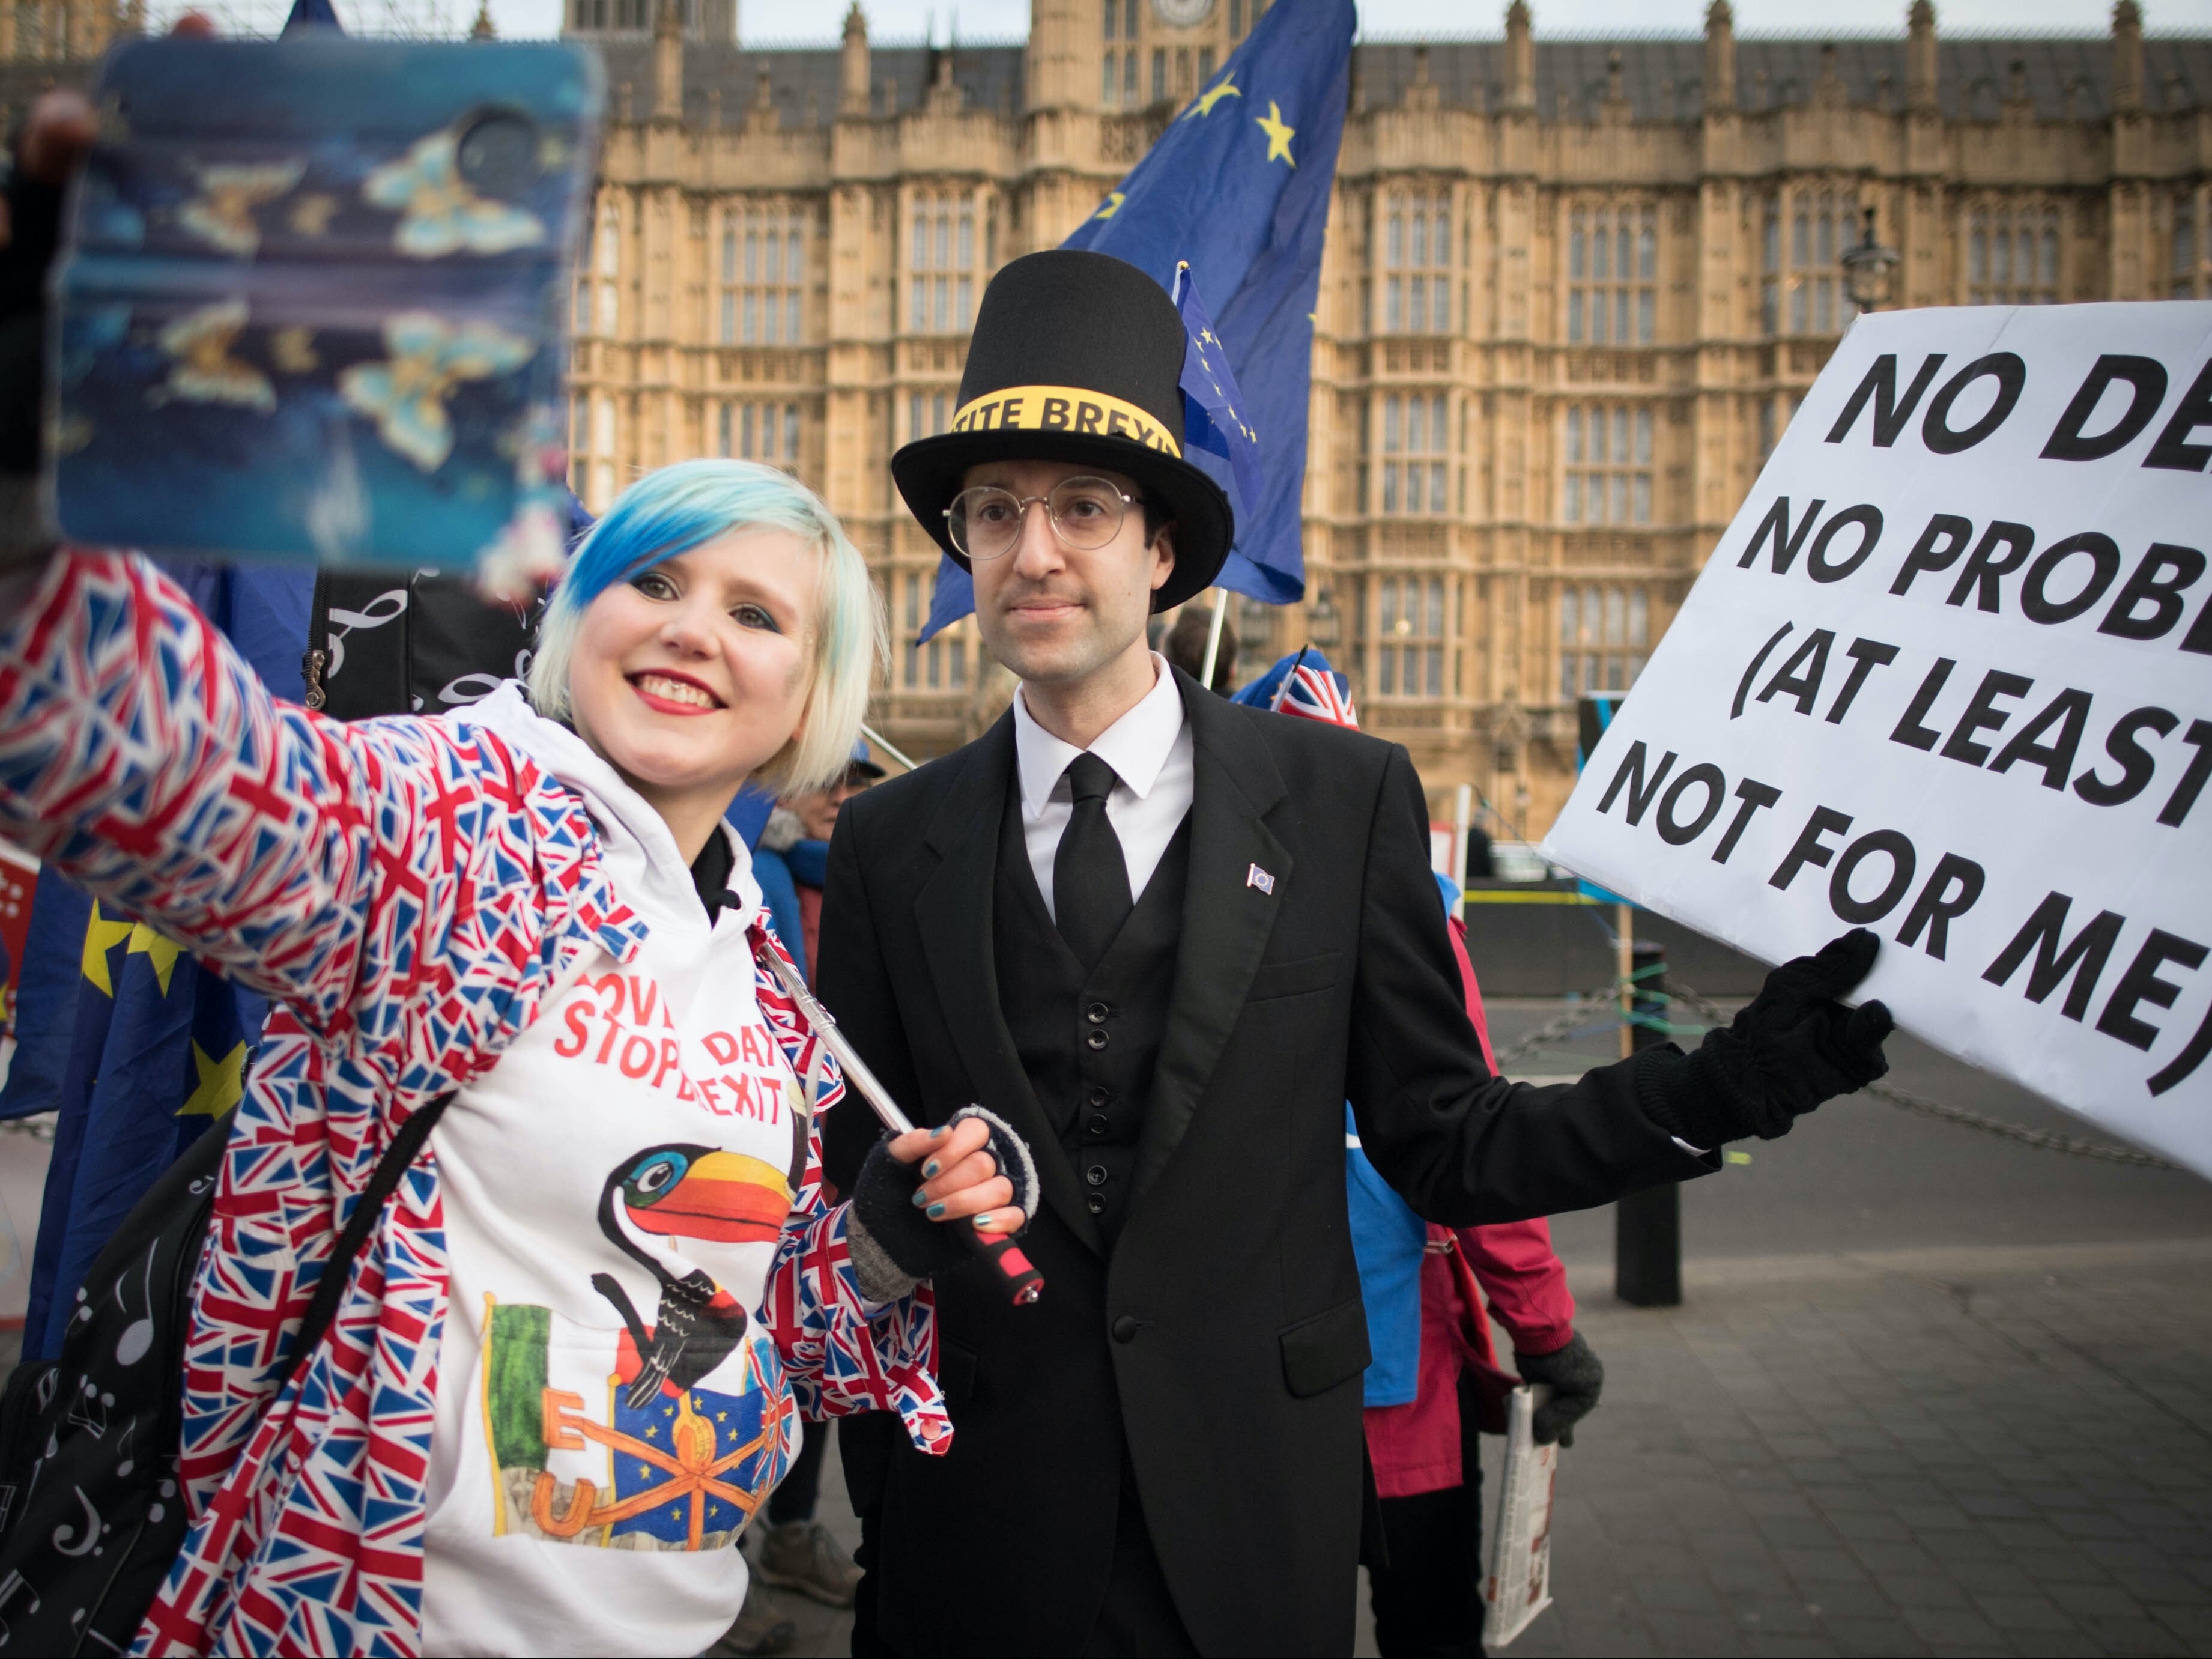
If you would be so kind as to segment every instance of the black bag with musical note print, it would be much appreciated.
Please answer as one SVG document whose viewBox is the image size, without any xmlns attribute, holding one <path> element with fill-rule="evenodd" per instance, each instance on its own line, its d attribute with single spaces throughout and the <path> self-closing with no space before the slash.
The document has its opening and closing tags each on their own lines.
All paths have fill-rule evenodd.
<svg viewBox="0 0 2212 1659">
<path fill-rule="evenodd" d="M 178 1484 L 184 1352 L 191 1319 L 191 1291 L 208 1229 L 232 1117 L 225 1116 L 195 1140 L 157 1180 L 116 1230 L 88 1274 L 56 1361 L 19 1364 L 0 1395 L 0 1656 L 125 1653 L 185 1539 L 188 1516 Z M 418 1109 L 396 1131 L 341 1232 L 285 1359 L 286 1376 L 321 1342 L 367 1235 L 452 1097 L 445 1095 Z"/>
<path fill-rule="evenodd" d="M 510 604 L 484 599 L 467 575 L 326 567 L 317 572 L 309 615 L 307 648 L 303 663 L 306 706 L 347 720 L 404 712 L 434 716 L 481 700 L 506 678 L 523 676 L 532 645 L 537 604 Z"/>
</svg>

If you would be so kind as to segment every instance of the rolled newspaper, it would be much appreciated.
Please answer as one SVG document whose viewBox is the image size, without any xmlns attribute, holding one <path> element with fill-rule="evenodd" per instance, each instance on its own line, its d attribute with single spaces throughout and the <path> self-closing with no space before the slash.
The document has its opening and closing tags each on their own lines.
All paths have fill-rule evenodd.
<svg viewBox="0 0 2212 1659">
<path fill-rule="evenodd" d="M 1490 1568 L 1485 1588 L 1484 1646 L 1493 1650 L 1510 1644 L 1550 1604 L 1550 1536 L 1559 1446 L 1536 1444 L 1532 1432 L 1534 1411 L 1552 1393 L 1548 1386 L 1522 1385 L 1513 1390 L 1507 1401 L 1506 1448 L 1498 1516 L 1492 1530 Z"/>
</svg>

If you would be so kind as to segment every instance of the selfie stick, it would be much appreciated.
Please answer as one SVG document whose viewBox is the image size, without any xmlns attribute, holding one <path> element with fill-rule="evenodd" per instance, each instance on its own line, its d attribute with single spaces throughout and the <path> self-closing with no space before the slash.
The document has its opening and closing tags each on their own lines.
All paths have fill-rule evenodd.
<svg viewBox="0 0 2212 1659">
<path fill-rule="evenodd" d="M 812 994 L 793 966 L 778 951 L 763 944 L 757 952 L 836 1058 L 848 1082 L 856 1089 L 892 1135 L 906 1134 L 915 1127 L 837 1027 L 836 1019 Z M 1043 1289 L 1043 1278 L 1009 1236 L 985 1234 L 963 1221 L 946 1224 L 998 1273 L 1015 1306 L 1035 1304 Z"/>
</svg>

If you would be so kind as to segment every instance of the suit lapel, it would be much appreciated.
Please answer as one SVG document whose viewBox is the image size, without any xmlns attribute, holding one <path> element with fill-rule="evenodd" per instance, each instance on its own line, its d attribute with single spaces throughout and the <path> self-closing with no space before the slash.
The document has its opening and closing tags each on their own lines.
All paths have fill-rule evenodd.
<svg viewBox="0 0 2212 1659">
<path fill-rule="evenodd" d="M 1000 1011 L 993 949 L 993 904 L 1000 833 L 1013 769 L 1013 721 L 1010 712 L 969 750 L 963 775 L 946 795 L 924 839 L 942 861 L 915 896 L 915 914 L 945 1018 L 963 1064 L 986 1106 L 1005 1117 L 1031 1146 L 1045 1200 L 1080 1240 L 1103 1256 L 1105 1243 L 1086 1206 L 1081 1184 L 1033 1092 Z"/>
<path fill-rule="evenodd" d="M 1194 772 L 1189 862 L 1175 988 L 1141 1139 L 1135 1181 L 1139 1195 L 1152 1183 L 1178 1147 L 1237 1021 L 1267 946 L 1292 874 L 1293 859 L 1265 821 L 1285 801 L 1285 787 L 1271 758 L 1237 712 L 1177 671 L 1194 742 Z M 1272 891 L 1255 883 L 1255 869 L 1272 878 Z"/>
</svg>

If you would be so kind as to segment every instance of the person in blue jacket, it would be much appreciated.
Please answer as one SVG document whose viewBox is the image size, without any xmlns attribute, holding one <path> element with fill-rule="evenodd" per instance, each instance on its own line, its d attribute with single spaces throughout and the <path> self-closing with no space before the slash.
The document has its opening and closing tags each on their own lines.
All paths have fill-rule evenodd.
<svg viewBox="0 0 2212 1659">
<path fill-rule="evenodd" d="M 844 778 L 826 789 L 778 802 L 755 847 L 755 875 L 761 884 L 775 931 L 811 986 L 814 977 L 822 893 L 826 872 L 829 842 L 842 804 L 885 775 L 864 739 L 856 743 Z"/>
</svg>

